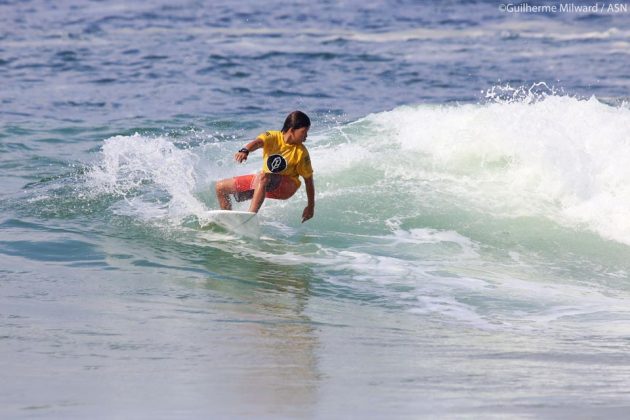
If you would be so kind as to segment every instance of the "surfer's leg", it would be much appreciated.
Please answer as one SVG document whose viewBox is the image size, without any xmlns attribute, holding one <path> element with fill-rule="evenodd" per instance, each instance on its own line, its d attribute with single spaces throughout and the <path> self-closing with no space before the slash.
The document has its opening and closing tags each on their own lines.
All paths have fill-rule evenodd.
<svg viewBox="0 0 630 420">
<path fill-rule="evenodd" d="M 286 200 L 287 199 L 294 195 L 298 188 L 298 184 L 288 177 L 276 174 L 266 173 L 260 173 L 253 182 L 254 190 L 252 200 L 249 210 L 251 212 L 258 212 L 266 197 L 276 199 Z"/>
<path fill-rule="evenodd" d="M 255 187 L 253 196 L 252 201 L 250 205 L 249 211 L 257 213 L 262 205 L 264 201 L 267 189 L 272 180 L 272 176 L 273 174 L 261 172 L 256 178 L 255 183 Z"/>
<path fill-rule="evenodd" d="M 217 182 L 215 187 L 217 199 L 222 210 L 232 210 L 232 204 L 229 197 L 230 194 L 234 194 L 236 192 L 234 184 L 234 178 L 227 178 L 229 179 L 224 179 Z"/>
</svg>

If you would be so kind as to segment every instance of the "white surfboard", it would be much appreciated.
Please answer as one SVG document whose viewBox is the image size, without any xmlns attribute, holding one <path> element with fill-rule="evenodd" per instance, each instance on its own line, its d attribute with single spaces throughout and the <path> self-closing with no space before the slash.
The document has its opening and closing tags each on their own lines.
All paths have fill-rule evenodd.
<svg viewBox="0 0 630 420">
<path fill-rule="evenodd" d="M 243 211 L 217 210 L 212 210 L 205 213 L 207 217 L 206 221 L 211 224 L 215 224 L 228 230 L 240 236 L 252 238 L 260 238 L 260 228 L 258 219 L 256 213 Z"/>
</svg>

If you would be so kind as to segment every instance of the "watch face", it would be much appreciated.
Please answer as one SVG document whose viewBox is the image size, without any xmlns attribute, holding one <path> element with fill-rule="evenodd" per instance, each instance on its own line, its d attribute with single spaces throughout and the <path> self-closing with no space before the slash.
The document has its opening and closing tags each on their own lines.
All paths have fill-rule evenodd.
<svg viewBox="0 0 630 420">
<path fill-rule="evenodd" d="M 283 171 L 287 168 L 287 163 L 283 156 L 278 154 L 276 154 L 268 157 L 266 162 L 268 170 L 273 173 L 278 173 Z"/>
</svg>

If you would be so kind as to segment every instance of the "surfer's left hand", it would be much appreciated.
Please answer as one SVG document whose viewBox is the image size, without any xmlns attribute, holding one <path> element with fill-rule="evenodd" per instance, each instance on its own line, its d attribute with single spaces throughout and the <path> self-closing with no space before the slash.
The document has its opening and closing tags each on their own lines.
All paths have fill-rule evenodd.
<svg viewBox="0 0 630 420">
<path fill-rule="evenodd" d="M 312 218 L 314 214 L 314 206 L 306 206 L 304 210 L 302 216 L 302 223 Z"/>
</svg>

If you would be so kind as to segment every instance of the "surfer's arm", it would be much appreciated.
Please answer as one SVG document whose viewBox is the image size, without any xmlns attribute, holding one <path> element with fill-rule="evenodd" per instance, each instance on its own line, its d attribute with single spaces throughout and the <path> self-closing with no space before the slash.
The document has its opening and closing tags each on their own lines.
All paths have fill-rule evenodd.
<svg viewBox="0 0 630 420">
<path fill-rule="evenodd" d="M 235 160 L 240 163 L 247 160 L 249 153 L 263 147 L 264 143 L 262 139 L 257 138 L 246 145 L 240 150 L 235 154 Z"/>
<path fill-rule="evenodd" d="M 312 218 L 314 214 L 315 200 L 315 190 L 314 185 L 313 178 L 312 176 L 308 178 L 304 178 L 305 185 L 306 189 L 308 203 L 303 212 L 302 219 L 302 223 Z"/>
</svg>

